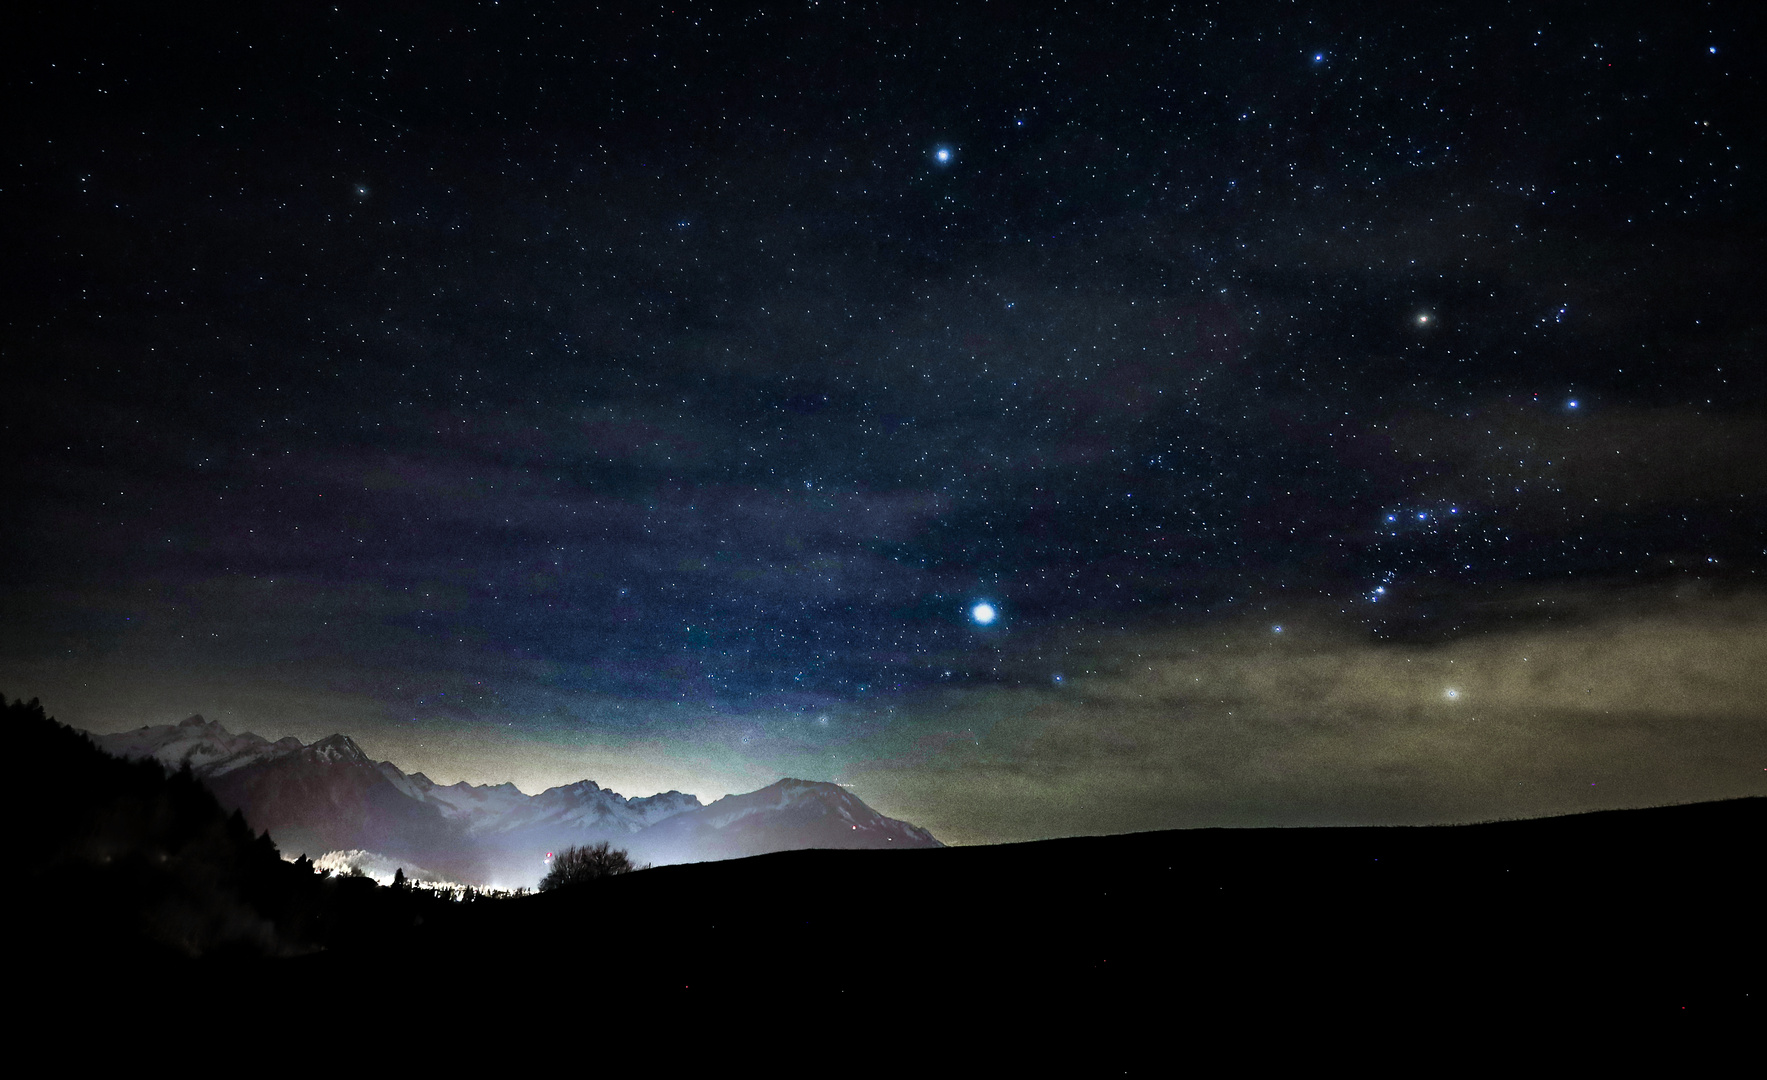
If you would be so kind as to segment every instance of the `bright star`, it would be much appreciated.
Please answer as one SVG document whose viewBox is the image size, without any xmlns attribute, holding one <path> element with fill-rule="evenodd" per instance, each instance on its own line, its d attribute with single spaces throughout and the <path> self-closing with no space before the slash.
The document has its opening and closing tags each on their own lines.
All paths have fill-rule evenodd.
<svg viewBox="0 0 1767 1080">
<path fill-rule="evenodd" d="M 979 625 L 988 625 L 995 621 L 997 614 L 995 607 L 986 601 L 974 605 L 970 612 L 972 619 Z"/>
<path fill-rule="evenodd" d="M 941 164 L 947 164 L 951 161 L 952 154 L 951 150 L 945 147 L 941 147 L 936 150 L 934 155 L 937 162 Z"/>
</svg>

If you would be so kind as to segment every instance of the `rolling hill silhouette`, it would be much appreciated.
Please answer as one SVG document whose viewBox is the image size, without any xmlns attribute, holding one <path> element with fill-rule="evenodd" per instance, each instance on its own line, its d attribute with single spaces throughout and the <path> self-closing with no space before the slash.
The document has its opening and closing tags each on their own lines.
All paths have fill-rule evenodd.
<svg viewBox="0 0 1767 1080">
<path fill-rule="evenodd" d="M 850 1008 L 868 1016 L 887 1002 L 971 1018 L 1031 1015 L 1055 1002 L 1076 1023 L 1161 1025 L 1179 1017 L 1235 1024 L 1286 1017 L 1349 1023 L 1478 1018 L 1552 1024 L 1759 1014 L 1765 988 L 1754 856 L 1767 821 L 1767 799 L 1756 799 L 1463 826 L 1192 830 L 965 848 L 899 851 L 792 851 L 718 863 L 665 867 L 464 912 L 460 920 L 417 927 L 396 943 L 383 942 L 372 961 L 339 953 L 290 963 L 317 984 L 336 985 L 360 963 L 485 972 L 540 986 L 566 972 L 592 972 L 627 995 L 669 1009 L 732 1008 L 761 996 L 772 1010 L 801 997 L 819 1012 Z M 544 999 L 527 1007 L 564 1020 Z"/>
<path fill-rule="evenodd" d="M 1767 798 L 1459 826 L 1186 830 L 964 848 L 801 850 L 654 869 L 525 897 L 463 904 L 316 875 L 275 858 L 269 838 L 253 834 L 184 776 L 110 758 L 33 707 L 8 706 L 15 739 L 24 731 L 42 769 L 32 789 L 51 815 L 28 855 L 15 970 L 63 997 L 109 986 L 155 987 L 130 1022 L 173 1023 L 192 1002 L 251 1001 L 256 1016 L 370 1018 L 471 1014 L 474 1031 L 569 1028 L 589 1014 L 653 1034 L 712 1019 L 829 1040 L 855 1022 L 871 1032 L 915 1030 L 933 1015 L 985 1027 L 1055 1016 L 1066 1033 L 1124 1027 L 1136 1033 L 1097 1044 L 1093 1064 L 1108 1064 L 1174 1023 L 1192 1031 L 1307 1019 L 1357 1027 L 1407 1021 L 1562 1025 L 1645 1022 L 1663 1031 L 1689 1017 L 1759 1019 L 1766 1001 L 1757 866 Z M 763 803 L 823 802 L 824 791 L 787 785 L 740 798 Z M 197 939 L 167 932 L 197 925 Z"/>
</svg>

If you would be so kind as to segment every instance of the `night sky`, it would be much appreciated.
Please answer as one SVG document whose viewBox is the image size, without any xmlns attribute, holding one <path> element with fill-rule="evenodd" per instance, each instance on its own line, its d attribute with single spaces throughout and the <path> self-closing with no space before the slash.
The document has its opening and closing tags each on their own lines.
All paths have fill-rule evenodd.
<svg viewBox="0 0 1767 1080">
<path fill-rule="evenodd" d="M 204 716 L 269 738 L 350 733 L 369 753 L 440 781 L 515 782 L 528 792 L 586 777 L 634 797 L 674 787 L 710 799 L 792 776 L 845 783 L 870 804 L 957 843 L 1202 825 L 1453 821 L 1767 793 L 1767 298 L 1762 26 L 1752 4 L 1352 5 L 653 5 L 614 15 L 571 4 L 405 2 L 324 6 L 34 4 L 6 15 L 0 440 L 0 689 L 96 732 Z"/>
</svg>

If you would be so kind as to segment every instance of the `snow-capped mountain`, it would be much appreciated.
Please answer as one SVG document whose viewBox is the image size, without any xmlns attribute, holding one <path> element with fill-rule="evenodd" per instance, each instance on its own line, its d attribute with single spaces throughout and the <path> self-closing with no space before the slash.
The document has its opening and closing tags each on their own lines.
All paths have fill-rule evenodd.
<svg viewBox="0 0 1767 1080">
<path fill-rule="evenodd" d="M 844 788 L 832 783 L 785 779 L 755 792 L 724 797 L 705 807 L 678 813 L 632 837 L 630 852 L 635 859 L 659 864 L 733 858 L 804 848 L 903 848 L 944 846 L 927 830 L 880 814 Z"/>
<path fill-rule="evenodd" d="M 547 854 L 567 846 L 608 840 L 629 850 L 636 862 L 658 864 L 705 861 L 809 847 L 874 848 L 942 846 L 926 830 L 880 815 L 838 785 L 787 779 L 754 793 L 728 796 L 704 807 L 695 796 L 675 791 L 631 799 L 586 780 L 528 796 L 513 785 L 438 785 L 421 773 L 407 774 L 388 761 L 374 762 L 348 736 L 337 734 L 307 745 L 291 737 L 272 742 L 249 732 L 237 735 L 196 715 L 178 724 L 93 737 L 108 752 L 130 758 L 152 757 L 174 769 L 188 764 L 228 808 L 240 808 L 253 828 L 267 831 L 287 852 L 365 851 L 430 867 L 459 881 L 507 885 L 531 884 L 543 874 Z"/>
<path fill-rule="evenodd" d="M 308 746 L 291 737 L 272 742 L 250 733 L 234 735 L 218 724 L 195 715 L 179 724 L 93 737 L 101 749 L 128 758 L 152 757 L 175 769 L 186 765 L 211 788 L 225 807 L 240 809 L 253 829 L 269 831 L 281 849 L 318 855 L 335 850 L 366 849 L 456 872 L 475 872 L 476 862 L 467 846 L 460 843 L 460 830 L 436 807 L 407 797 L 396 780 L 403 775 L 389 763 L 376 763 L 348 737 L 337 733 Z"/>
<path fill-rule="evenodd" d="M 433 866 L 466 881 L 521 882 L 542 875 L 546 853 L 568 845 L 621 839 L 678 812 L 699 807 L 697 798 L 674 791 L 632 800 L 587 780 L 528 796 L 513 785 L 438 785 L 421 773 L 407 774 L 390 762 L 374 761 L 347 736 L 338 733 L 307 746 L 291 736 L 273 743 L 251 733 L 234 735 L 219 724 L 194 716 L 178 724 L 94 737 L 103 750 L 128 758 L 152 757 L 175 769 L 188 764 L 228 807 L 241 809 L 254 829 L 268 830 L 283 849 L 316 854 L 340 850 L 363 850 Z"/>
<path fill-rule="evenodd" d="M 175 769 L 188 762 L 200 777 L 209 778 L 301 749 L 303 744 L 292 736 L 272 742 L 250 732 L 234 735 L 217 723 L 207 722 L 199 715 L 194 715 L 179 724 L 155 727 L 143 727 L 132 731 L 91 737 L 100 747 L 113 755 L 133 759 L 152 757 Z"/>
<path fill-rule="evenodd" d="M 701 805 L 696 797 L 672 791 L 644 798 L 629 799 L 588 780 L 550 789 L 529 797 L 512 784 L 471 786 L 464 781 L 450 786 L 436 785 L 421 773 L 405 776 L 389 763 L 380 763 L 384 774 L 414 799 L 434 805 L 449 819 L 459 822 L 471 835 L 486 835 L 533 830 L 572 830 L 614 834 L 635 832 L 669 816 Z"/>
</svg>

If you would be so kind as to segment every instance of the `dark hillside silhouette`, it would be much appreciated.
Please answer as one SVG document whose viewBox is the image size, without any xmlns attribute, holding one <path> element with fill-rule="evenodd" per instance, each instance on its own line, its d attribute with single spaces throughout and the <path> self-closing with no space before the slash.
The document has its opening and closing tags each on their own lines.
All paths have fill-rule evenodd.
<svg viewBox="0 0 1767 1080">
<path fill-rule="evenodd" d="M 109 953 L 140 958 L 187 958 L 224 953 L 279 956 L 299 948 L 300 932 L 291 921 L 279 926 L 266 900 L 276 891 L 273 881 L 285 868 L 268 836 L 254 835 L 237 813 L 226 815 L 214 798 L 187 770 L 169 774 L 155 762 L 125 762 L 99 752 L 84 736 L 50 719 L 35 700 L 4 705 L 5 731 L 24 766 L 11 782 L 20 808 L 28 810 L 29 826 L 19 830 L 28 940 L 55 954 Z"/>
<path fill-rule="evenodd" d="M 237 810 L 229 813 L 187 769 L 169 772 L 155 761 L 126 761 L 104 753 L 82 734 L 51 719 L 36 700 L 7 702 L 0 714 L 19 767 L 10 781 L 19 857 L 14 957 L 21 969 L 49 971 L 106 964 L 176 966 L 195 960 L 286 957 L 392 939 L 419 920 L 422 899 L 405 890 L 382 890 L 370 879 L 330 879 L 315 873 L 310 860 L 284 861 L 268 833 L 254 833 Z"/>
</svg>

